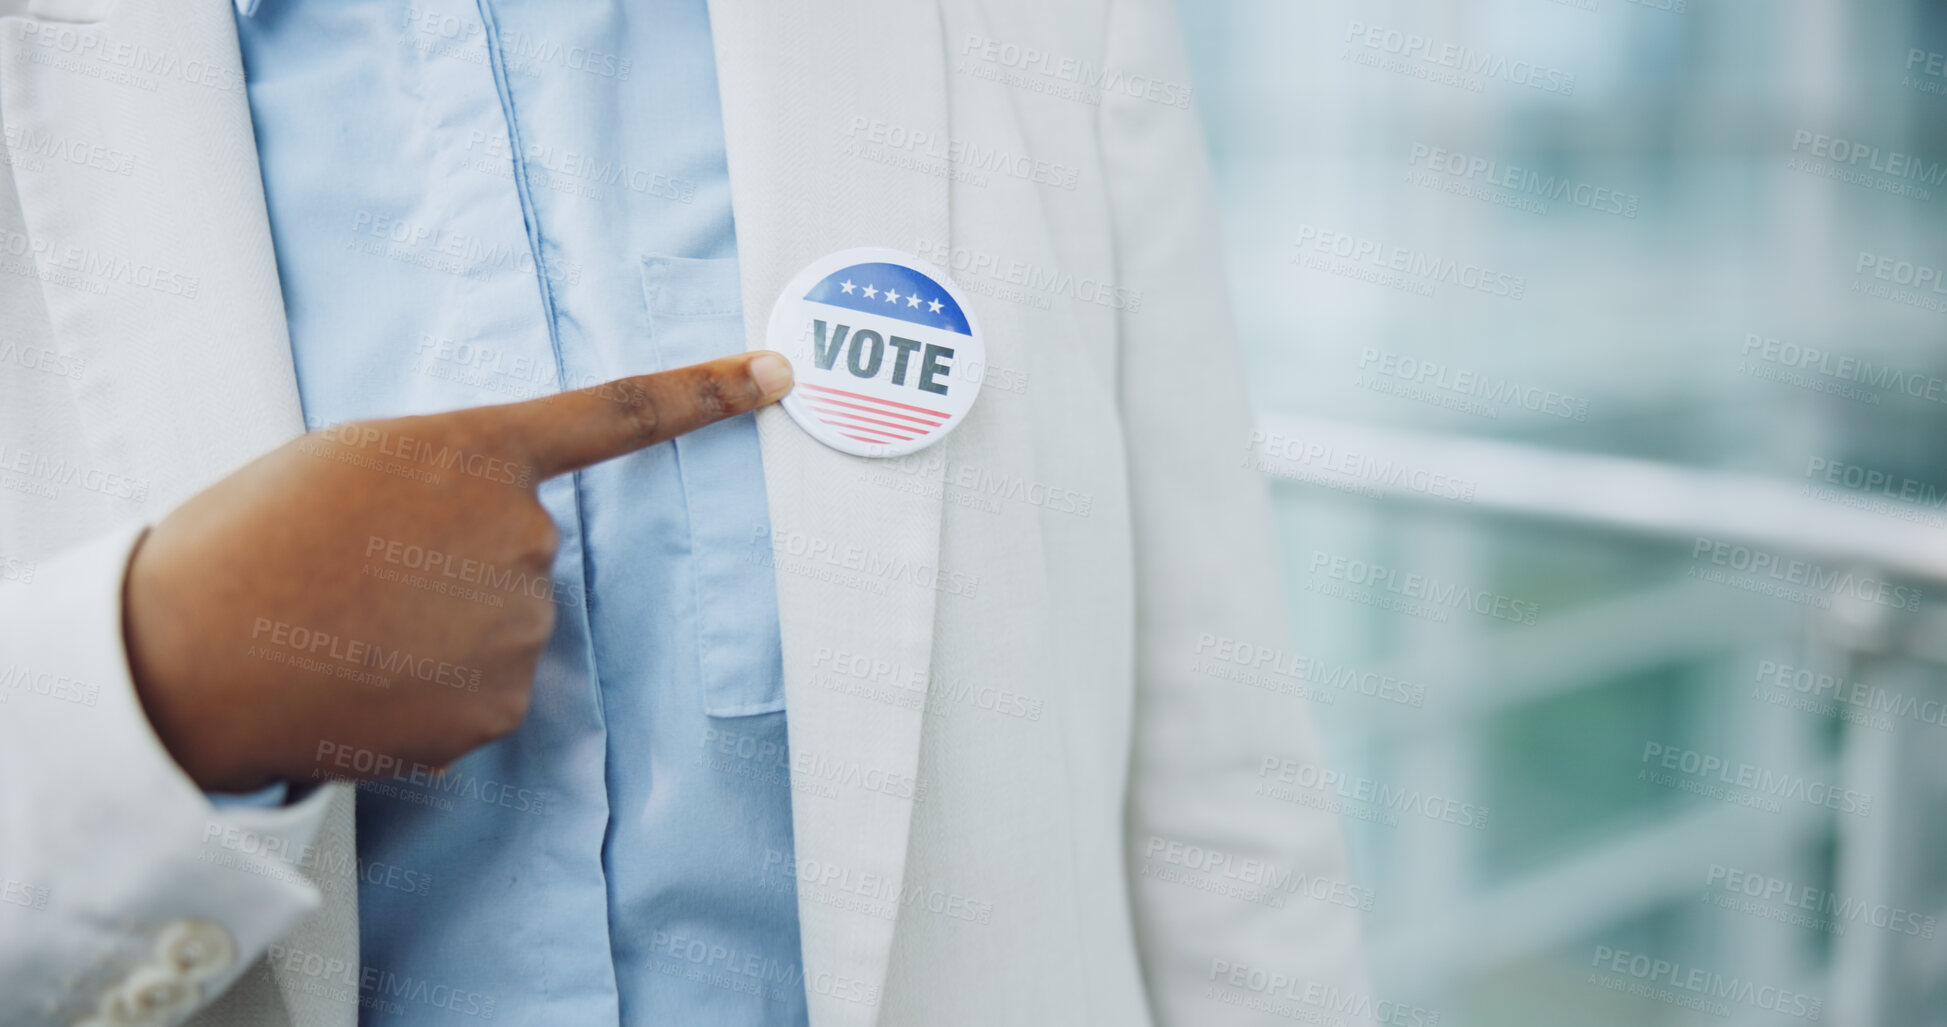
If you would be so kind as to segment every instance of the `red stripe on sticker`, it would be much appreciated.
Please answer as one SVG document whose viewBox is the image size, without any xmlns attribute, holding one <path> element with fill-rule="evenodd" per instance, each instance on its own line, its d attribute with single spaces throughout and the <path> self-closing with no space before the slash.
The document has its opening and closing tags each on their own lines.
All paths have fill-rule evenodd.
<svg viewBox="0 0 1947 1027">
<path fill-rule="evenodd" d="M 914 426 L 929 429 L 938 427 L 940 423 L 874 406 L 868 406 L 839 400 L 819 398 L 810 398 L 807 402 L 820 403 L 857 410 L 880 416 L 898 418 Z"/>
<path fill-rule="evenodd" d="M 812 400 L 813 408 L 823 414 L 848 418 L 852 420 L 923 435 L 931 433 L 929 428 L 916 428 L 912 425 L 892 422 L 850 413 L 822 405 L 828 401 Z M 831 423 L 827 418 L 827 423 Z"/>
<path fill-rule="evenodd" d="M 831 393 L 865 401 L 929 415 L 943 420 L 950 418 L 949 414 L 926 408 L 837 389 L 801 382 L 798 387 L 811 389 L 820 392 Z"/>
<path fill-rule="evenodd" d="M 821 418 L 822 422 L 837 428 L 865 432 L 903 441 L 910 441 L 914 436 L 876 429 L 827 418 Z"/>
</svg>

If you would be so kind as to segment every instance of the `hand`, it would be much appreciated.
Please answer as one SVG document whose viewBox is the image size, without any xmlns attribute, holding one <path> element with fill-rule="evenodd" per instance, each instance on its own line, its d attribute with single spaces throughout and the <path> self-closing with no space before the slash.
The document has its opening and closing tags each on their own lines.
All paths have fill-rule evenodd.
<svg viewBox="0 0 1947 1027">
<path fill-rule="evenodd" d="M 549 578 L 559 536 L 537 493 L 539 481 L 637 450 L 775 401 L 792 386 L 789 365 L 777 354 L 748 354 L 519 403 L 426 416 L 351 423 L 295 439 L 223 479 L 170 513 L 137 545 L 124 582 L 124 635 L 135 686 L 155 731 L 180 766 L 204 789 L 247 792 L 281 779 L 351 775 L 385 757 L 438 766 L 515 730 L 528 708 L 534 671 L 555 619 Z M 321 752 L 365 755 L 320 763 Z"/>
</svg>

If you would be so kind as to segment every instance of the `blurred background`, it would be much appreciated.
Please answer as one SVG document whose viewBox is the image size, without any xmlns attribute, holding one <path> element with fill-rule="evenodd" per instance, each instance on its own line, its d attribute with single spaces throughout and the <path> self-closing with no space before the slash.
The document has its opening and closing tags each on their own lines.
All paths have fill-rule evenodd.
<svg viewBox="0 0 1947 1027">
<path fill-rule="evenodd" d="M 1279 672 L 1304 680 L 1340 779 L 1298 774 L 1282 797 L 1340 810 L 1361 883 L 1375 890 L 1366 943 L 1381 1024 L 1947 1024 L 1947 632 L 1947 10 L 1918 0 L 1234 0 L 1179 3 L 1218 179 L 1234 294 L 1260 425 L 1252 457 L 1271 481 L 1300 662 Z"/>
</svg>

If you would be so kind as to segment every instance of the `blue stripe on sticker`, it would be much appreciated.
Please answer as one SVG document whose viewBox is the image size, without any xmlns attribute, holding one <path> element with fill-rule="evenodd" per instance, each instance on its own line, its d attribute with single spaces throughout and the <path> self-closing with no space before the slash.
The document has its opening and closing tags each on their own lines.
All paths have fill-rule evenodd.
<svg viewBox="0 0 1947 1027">
<path fill-rule="evenodd" d="M 806 300 L 860 311 L 962 335 L 972 336 L 966 315 L 950 294 L 922 272 L 893 263 L 869 262 L 852 265 L 826 276 L 804 295 Z"/>
</svg>

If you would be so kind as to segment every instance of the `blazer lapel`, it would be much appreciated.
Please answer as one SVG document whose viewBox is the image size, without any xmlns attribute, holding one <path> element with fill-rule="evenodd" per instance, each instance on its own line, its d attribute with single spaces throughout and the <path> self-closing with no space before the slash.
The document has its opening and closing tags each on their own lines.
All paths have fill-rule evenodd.
<svg viewBox="0 0 1947 1027">
<path fill-rule="evenodd" d="M 781 619 L 805 983 L 814 1025 L 875 1023 L 899 906 L 912 804 L 924 800 L 925 782 L 915 780 L 937 589 L 942 463 L 928 460 L 896 490 L 867 482 L 878 462 L 839 453 L 814 440 L 774 407 L 758 417 L 774 536 L 753 542 L 775 565 Z M 942 27 L 934 5 L 891 0 L 847 5 L 759 4 L 712 0 L 710 10 L 717 54 L 750 349 L 763 348 L 771 306 L 789 276 L 818 257 L 849 247 L 876 245 L 911 251 L 917 239 L 947 239 L 947 181 L 851 156 L 845 149 L 858 116 L 947 139 Z M 876 667 L 882 683 L 903 688 L 904 704 L 876 701 L 835 688 L 841 663 Z M 818 891 L 841 879 L 855 893 L 866 890 L 875 902 L 836 903 Z"/>
<path fill-rule="evenodd" d="M 100 165 L 15 175 L 16 188 L 56 345 L 85 369 L 75 388 L 88 448 L 97 467 L 130 477 L 142 517 L 155 519 L 204 485 L 304 430 L 230 1 L 86 3 L 33 5 L 57 17 L 106 16 L 89 24 L 22 18 L 0 20 L 0 117 L 12 138 L 53 139 L 99 148 Z M 244 976 L 223 1000 L 258 1023 L 352 1024 L 356 1009 L 280 973 Z M 326 907 L 287 940 L 291 946 L 357 961 L 356 890 L 349 881 L 323 880 L 307 869 L 326 897 Z M 332 784 L 320 851 L 350 852 L 353 845 L 352 790 Z"/>
<path fill-rule="evenodd" d="M 10 130 L 107 148 L 107 168 L 66 167 L 52 173 L 15 176 L 23 216 L 34 246 L 53 332 L 64 353 L 81 359 L 86 370 L 76 387 L 90 450 L 98 461 L 149 486 L 145 515 L 152 517 L 252 457 L 303 430 L 230 2 L 193 0 L 164 5 L 125 2 L 113 5 L 108 18 L 90 26 L 11 18 L 4 23 L 0 115 Z"/>
</svg>

